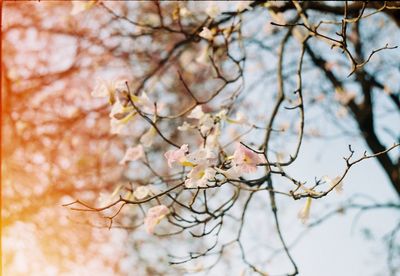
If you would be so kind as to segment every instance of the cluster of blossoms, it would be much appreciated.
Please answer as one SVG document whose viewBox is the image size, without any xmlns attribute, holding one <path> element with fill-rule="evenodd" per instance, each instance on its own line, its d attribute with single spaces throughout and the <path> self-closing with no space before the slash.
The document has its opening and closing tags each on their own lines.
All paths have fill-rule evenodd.
<svg viewBox="0 0 400 276">
<path fill-rule="evenodd" d="M 240 114 L 233 120 L 228 117 L 228 111 L 223 109 L 216 113 L 209 113 L 204 111 L 201 105 L 197 105 L 186 117 L 185 121 L 177 129 L 182 132 L 193 130 L 197 130 L 203 140 L 201 145 L 194 145 L 184 144 L 164 153 L 165 163 L 171 169 L 178 167 L 184 171 L 181 185 L 188 189 L 201 189 L 217 186 L 231 180 L 243 180 L 244 174 L 255 174 L 259 165 L 267 167 L 267 161 L 264 154 L 252 149 L 244 144 L 237 142 L 235 150 L 229 153 L 219 144 L 223 122 L 246 124 L 246 118 Z M 109 82 L 100 79 L 91 94 L 97 98 L 107 98 L 112 107 L 109 115 L 110 119 L 110 133 L 120 135 L 129 134 L 128 124 L 139 117 L 153 118 L 153 124 L 140 137 L 138 144 L 127 148 L 125 154 L 118 164 L 124 165 L 128 163 L 147 160 L 146 152 L 152 146 L 154 139 L 160 132 L 156 125 L 157 116 L 163 107 L 152 102 L 145 92 L 141 92 L 139 95 L 130 93 L 127 81 L 120 81 Z M 210 24 L 203 27 L 197 35 L 205 40 L 207 45 L 196 61 L 200 62 L 208 59 L 211 45 L 216 42 L 221 33 L 227 38 L 233 30 L 228 28 L 219 29 Z M 144 222 L 148 233 L 154 233 L 155 228 L 170 212 L 168 207 L 160 203 L 148 210 Z M 141 203 L 156 197 L 157 193 L 151 190 L 150 185 L 141 185 L 131 192 L 133 197 Z M 205 11 L 211 22 L 222 13 L 218 4 L 211 3 Z M 84 3 L 74 4 L 72 14 L 77 14 L 95 5 L 97 1 L 91 1 Z M 354 94 L 337 91 L 336 96 L 339 102 L 346 103 L 354 99 Z M 339 177 L 332 179 L 326 177 L 321 180 L 340 192 L 341 182 Z M 305 206 L 298 216 L 305 222 L 309 216 L 312 198 L 308 198 Z M 236 12 L 242 12 L 248 9 L 252 9 L 251 2 L 239 1 L 236 8 Z M 191 12 L 182 6 L 179 10 L 181 17 L 190 16 Z M 311 195 L 313 191 L 305 190 Z M 288 125 L 281 128 L 287 129 Z"/>
<path fill-rule="evenodd" d="M 95 88 L 91 93 L 91 95 L 96 98 L 108 98 L 112 108 L 109 115 L 110 119 L 110 130 L 111 134 L 122 135 L 128 131 L 127 127 L 129 122 L 136 118 L 138 114 L 137 109 L 146 114 L 154 114 L 155 106 L 144 91 L 140 96 L 131 95 L 127 90 L 127 81 L 123 80 L 108 82 L 98 78 Z M 146 133 L 144 133 L 140 139 L 140 143 L 145 147 L 149 147 L 151 146 L 156 135 L 156 130 L 151 126 Z M 162 105 L 157 107 L 159 112 L 163 107 Z M 140 149 L 137 152 L 140 159 Z M 126 159 L 126 161 L 135 161 L 131 160 Z"/>
<path fill-rule="evenodd" d="M 219 140 L 221 125 L 224 121 L 242 123 L 246 120 L 241 114 L 234 120 L 227 118 L 227 111 L 223 109 L 215 114 L 205 113 L 201 106 L 196 106 L 187 117 L 192 123 L 184 122 L 177 130 L 182 131 L 187 131 L 191 129 L 197 129 L 206 142 L 199 148 L 190 152 L 188 144 L 184 144 L 178 149 L 168 151 L 164 154 L 166 163 L 170 168 L 179 165 L 190 169 L 185 177 L 184 182 L 185 187 L 189 189 L 200 188 L 205 188 L 214 183 L 214 186 L 221 178 L 232 179 L 237 179 L 244 174 L 257 172 L 257 165 L 266 163 L 264 156 L 248 148 L 238 142 L 232 156 L 224 154 L 224 158 L 219 159 L 220 148 Z M 111 134 L 121 134 L 127 123 L 137 116 L 138 112 L 149 115 L 155 112 L 154 105 L 144 92 L 139 96 L 131 96 L 128 91 L 127 82 L 121 81 L 110 83 L 99 81 L 91 95 L 95 97 L 108 97 L 112 106 L 110 114 Z M 157 133 L 153 126 L 141 137 L 139 145 L 128 148 L 120 162 L 122 166 L 129 162 L 138 161 L 145 157 L 145 147 L 150 147 L 154 137 Z M 156 225 L 170 212 L 165 205 L 158 205 L 149 209 L 144 222 L 149 233 L 153 233 Z M 143 200 L 151 194 L 150 189 L 146 186 L 138 186 L 132 195 L 138 200 Z"/>
<path fill-rule="evenodd" d="M 218 174 L 228 179 L 238 179 L 241 175 L 249 173 L 255 173 L 257 170 L 257 165 L 266 163 L 265 157 L 248 148 L 242 144 L 237 143 L 236 148 L 232 156 L 229 156 L 221 162 L 218 157 L 218 139 L 220 132 L 221 122 L 227 119 L 225 109 L 214 115 L 208 113 L 204 113 L 201 106 L 197 106 L 188 116 L 188 118 L 197 120 L 197 125 L 192 125 L 186 122 L 177 129 L 184 131 L 193 128 L 197 128 L 202 136 L 206 138 L 206 143 L 200 148 L 191 152 L 188 144 L 184 144 L 178 149 L 167 151 L 164 155 L 170 168 L 176 165 L 191 168 L 185 179 L 185 187 L 189 189 L 198 188 L 204 188 L 218 182 Z M 154 230 L 154 214 L 149 212 L 145 221 L 148 230 Z M 166 206 L 159 205 L 157 210 L 165 210 Z M 221 169 L 226 163 L 230 164 L 228 169 Z M 159 216 L 163 216 L 163 211 Z"/>
<path fill-rule="evenodd" d="M 250 148 L 244 144 L 237 142 L 234 152 L 227 153 L 219 143 L 222 125 L 226 122 L 240 124 L 247 124 L 247 119 L 239 113 L 234 119 L 228 118 L 227 110 L 223 109 L 216 113 L 204 112 L 202 105 L 197 105 L 187 116 L 178 130 L 182 132 L 197 130 L 202 138 L 201 145 L 182 144 L 179 148 L 167 151 L 164 155 L 165 164 L 171 169 L 185 167 L 182 183 L 186 189 L 198 189 L 217 186 L 227 181 L 240 179 L 247 174 L 253 174 L 257 172 L 257 168 L 261 165 L 265 167 L 267 163 L 264 154 Z M 110 113 L 110 130 L 112 134 L 121 134 L 127 130 L 126 125 L 139 115 L 155 116 L 156 106 L 144 92 L 139 96 L 131 95 L 126 81 L 119 81 L 113 82 L 99 81 L 92 93 L 93 97 L 107 98 L 112 106 Z M 119 163 L 125 165 L 130 162 L 145 160 L 145 150 L 151 146 L 157 133 L 155 127 L 151 126 L 141 137 L 137 145 L 128 147 L 123 157 Z M 154 233 L 156 227 L 170 212 L 168 207 L 160 203 L 159 205 L 152 207 L 147 211 L 144 223 L 148 233 Z M 134 199 L 144 202 L 153 196 L 157 196 L 157 192 L 152 191 L 150 185 L 140 185 L 131 193 Z M 299 214 L 299 218 L 305 223 L 310 216 L 311 198 L 308 198 L 304 207 Z M 322 181 L 339 191 L 341 190 L 340 176 L 333 179 L 327 177 L 322 177 Z"/>
<path fill-rule="evenodd" d="M 204 147 L 189 153 L 189 146 L 186 144 L 182 145 L 180 149 L 168 151 L 164 154 L 170 167 L 174 163 L 178 163 L 183 166 L 192 167 L 185 182 L 185 186 L 189 188 L 206 187 L 208 182 L 215 178 L 216 172 L 230 179 L 237 179 L 244 173 L 253 173 L 257 171 L 257 165 L 266 163 L 264 156 L 259 154 L 243 145 L 237 142 L 235 151 L 232 156 L 229 156 L 218 165 L 218 156 L 219 146 L 218 139 L 220 135 L 221 122 L 228 119 L 226 115 L 228 111 L 222 110 L 215 115 L 208 113 L 204 113 L 201 106 L 198 106 L 186 117 L 197 120 L 197 125 L 191 125 L 186 122 L 178 129 L 184 131 L 190 128 L 197 128 L 202 136 L 207 138 Z M 239 116 L 238 120 L 229 120 L 232 122 L 238 122 L 242 123 L 244 120 L 243 116 Z M 222 170 L 222 166 L 229 162 L 230 168 L 226 170 Z"/>
</svg>

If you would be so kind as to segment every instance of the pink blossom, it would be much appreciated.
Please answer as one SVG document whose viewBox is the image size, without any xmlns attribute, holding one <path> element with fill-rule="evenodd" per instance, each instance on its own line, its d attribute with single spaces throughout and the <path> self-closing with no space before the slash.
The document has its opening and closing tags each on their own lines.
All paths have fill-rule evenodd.
<svg viewBox="0 0 400 276">
<path fill-rule="evenodd" d="M 186 161 L 193 164 L 205 164 L 209 166 L 213 165 L 217 165 L 216 164 L 218 160 L 218 157 L 216 153 L 208 148 L 201 148 L 192 153 L 188 154 L 186 157 Z"/>
<path fill-rule="evenodd" d="M 131 161 L 135 161 L 143 157 L 144 156 L 144 152 L 142 144 L 137 146 L 128 148 L 123 159 L 118 163 L 122 165 L 126 164 L 126 162 Z"/>
<path fill-rule="evenodd" d="M 167 160 L 168 164 L 169 167 L 172 168 L 172 164 L 176 162 L 181 162 L 181 163 L 185 161 L 186 157 L 185 157 L 188 152 L 188 146 L 187 144 L 183 144 L 180 149 L 167 151 L 164 155 Z"/>
<path fill-rule="evenodd" d="M 203 163 L 196 166 L 192 169 L 188 175 L 188 179 L 185 182 L 185 186 L 188 188 L 207 187 L 208 180 L 212 179 L 215 175 L 215 170 L 214 170 Z"/>
<path fill-rule="evenodd" d="M 237 165 L 238 170 L 244 173 L 254 173 L 257 169 L 257 164 L 264 163 L 265 159 L 258 154 L 239 143 L 238 145 L 237 143 L 236 149 L 233 156 L 233 162 L 236 167 Z"/>
<path fill-rule="evenodd" d="M 154 232 L 155 226 L 159 224 L 162 219 L 167 215 L 169 214 L 169 209 L 164 205 L 159 205 L 151 208 L 148 211 L 144 222 L 146 226 L 146 229 L 149 234 L 153 234 Z"/>
</svg>

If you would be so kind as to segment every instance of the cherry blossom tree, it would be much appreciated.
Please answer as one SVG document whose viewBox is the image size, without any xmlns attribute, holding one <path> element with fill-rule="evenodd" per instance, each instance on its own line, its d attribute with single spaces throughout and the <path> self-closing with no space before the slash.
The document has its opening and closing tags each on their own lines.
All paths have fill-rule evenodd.
<svg viewBox="0 0 400 276">
<path fill-rule="evenodd" d="M 386 229 L 384 243 L 387 248 L 387 272 L 394 275 L 398 274 L 400 189 L 399 68 L 399 8 L 399 2 L 282 2 L 260 1 L 216 2 L 145 2 L 76 1 L 39 3 L 8 3 L 4 6 L 2 79 L 3 99 L 3 173 L 6 231 L 13 231 L 21 220 L 46 228 L 39 220 L 45 215 L 49 222 L 62 213 L 64 218 L 44 237 L 62 240 L 78 232 L 73 243 L 78 244 L 94 234 L 99 247 L 112 237 L 129 238 L 132 250 L 120 242 L 117 254 L 97 256 L 98 247 L 94 246 L 85 255 L 86 245 L 64 249 L 77 258 L 83 254 L 90 260 L 102 257 L 105 267 L 114 267 L 111 273 L 128 274 L 123 261 L 129 259 L 138 274 L 149 275 L 179 274 L 188 269 L 194 272 L 219 273 L 224 265 L 251 275 L 299 274 L 303 269 L 292 250 L 305 235 L 302 230 L 319 226 L 332 217 L 348 211 L 395 210 L 397 222 Z M 390 202 L 371 198 L 363 184 L 347 182 L 352 170 L 374 159 L 387 177 L 375 186 L 375 190 L 391 187 L 394 197 Z M 335 156 L 323 156 L 329 160 L 342 159 L 342 165 L 331 166 L 329 175 L 309 164 L 311 151 L 306 148 L 321 142 L 328 149 L 335 139 L 345 139 Z M 355 185 L 357 192 L 348 194 L 342 202 L 337 201 L 348 185 Z M 299 234 L 287 239 L 288 220 Z M 313 206 L 325 203 L 331 207 L 313 214 Z M 68 273 L 68 264 L 63 263 L 64 253 L 58 255 L 58 262 L 65 266 L 61 272 Z M 362 141 L 365 148 L 355 149 L 356 142 Z"/>
</svg>

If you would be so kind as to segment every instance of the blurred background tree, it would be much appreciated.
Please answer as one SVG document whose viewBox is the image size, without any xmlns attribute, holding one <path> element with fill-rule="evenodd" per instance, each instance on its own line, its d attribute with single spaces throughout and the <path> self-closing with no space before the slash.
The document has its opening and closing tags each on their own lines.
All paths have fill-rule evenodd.
<svg viewBox="0 0 400 276">
<path fill-rule="evenodd" d="M 91 273 L 102 275 L 180 275 L 189 271 L 214 275 L 237 273 L 297 273 L 308 265 L 303 256 L 306 248 L 322 247 L 332 239 L 337 228 L 321 234 L 305 233 L 338 215 L 346 213 L 349 221 L 357 221 L 350 210 L 368 214 L 360 231 L 385 246 L 384 267 L 374 267 L 370 272 L 392 275 L 399 273 L 399 209 L 400 181 L 398 144 L 400 140 L 399 34 L 399 2 L 237 2 L 233 3 L 183 2 L 46 1 L 42 2 L 4 2 L 2 12 L 2 203 L 3 275 L 85 275 Z M 217 113 L 224 109 L 228 118 L 220 139 L 220 158 L 231 152 L 234 140 L 244 142 L 253 149 L 263 150 L 274 167 L 260 182 L 231 183 L 208 191 L 208 204 L 205 190 L 176 190 L 141 204 L 118 205 L 118 196 L 133 202 L 136 187 L 151 186 L 155 195 L 173 185 L 159 176 L 170 173 L 163 156 L 175 144 L 207 141 L 196 131 L 179 131 L 188 112 L 199 105 L 216 120 L 223 120 Z M 140 96 L 145 91 L 152 102 L 157 102 L 156 111 L 145 111 L 122 127 L 110 125 L 110 104 L 123 100 L 116 91 L 116 82 L 126 79 L 131 95 Z M 156 237 L 146 234 L 142 225 L 147 209 L 157 203 L 166 203 L 173 212 Z M 146 147 L 146 160 L 123 166 L 119 164 L 127 147 L 150 143 L 152 147 Z M 61 206 L 76 200 L 92 206 L 114 205 L 99 212 L 75 212 Z M 360 159 L 353 167 L 364 165 L 370 155 L 376 162 L 360 171 L 348 180 L 353 169 L 352 161 Z M 343 183 L 332 183 L 335 177 L 344 175 L 344 195 L 334 194 Z M 111 95 L 104 99 L 95 97 L 105 82 Z M 311 198 L 318 211 L 307 221 Z M 306 208 L 302 214 L 306 228 L 298 221 L 297 214 L 306 201 Z M 376 235 L 369 225 L 378 223 L 385 225 Z M 205 205 L 216 212 L 195 213 Z M 159 127 L 160 133 L 153 131 L 146 117 Z M 192 229 L 184 213 L 195 218 Z M 354 149 L 354 158 L 343 164 L 342 157 L 348 158 Z M 366 271 L 349 272 L 352 268 L 344 266 L 343 270 L 355 275 Z M 321 265 L 314 271 L 324 271 L 332 268 Z M 301 243 L 308 235 L 315 241 Z M 328 266 L 342 266 L 331 259 Z M 312 252 L 308 260 L 316 258 Z"/>
</svg>

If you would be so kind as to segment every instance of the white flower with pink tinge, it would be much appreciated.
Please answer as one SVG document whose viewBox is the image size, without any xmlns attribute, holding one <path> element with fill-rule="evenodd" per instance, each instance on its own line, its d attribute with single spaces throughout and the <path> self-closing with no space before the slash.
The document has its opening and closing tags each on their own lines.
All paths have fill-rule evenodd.
<svg viewBox="0 0 400 276">
<path fill-rule="evenodd" d="M 205 136 L 208 136 L 209 133 L 214 126 L 214 118 L 209 114 L 205 114 L 199 121 L 200 128 L 200 132 Z"/>
<path fill-rule="evenodd" d="M 214 35 L 213 34 L 211 30 L 206 27 L 203 27 L 202 31 L 199 34 L 199 36 L 207 40 L 213 40 Z"/>
<path fill-rule="evenodd" d="M 325 175 L 320 179 L 327 183 L 330 187 L 334 187 L 336 191 L 336 192 L 341 193 L 343 190 L 343 181 L 339 181 L 341 180 L 341 176 L 337 176 L 334 178 L 333 179 Z"/>
<path fill-rule="evenodd" d="M 305 224 L 309 218 L 310 216 L 310 211 L 312 199 L 311 197 L 308 197 L 306 201 L 305 205 L 299 213 L 298 216 L 302 222 L 303 223 Z"/>
<path fill-rule="evenodd" d="M 131 95 L 131 99 L 135 102 L 140 109 L 142 111 L 146 113 L 154 113 L 155 111 L 155 102 L 150 99 L 146 92 L 144 92 L 140 95 L 142 96 L 137 96 Z M 165 105 L 162 103 L 158 103 L 157 106 L 157 111 L 159 112 L 163 109 Z"/>
<path fill-rule="evenodd" d="M 186 117 L 194 119 L 201 119 L 205 114 L 202 109 L 202 106 L 198 105 L 191 111 L 191 113 Z"/>
<path fill-rule="evenodd" d="M 216 172 L 215 170 L 203 163 L 196 166 L 190 171 L 188 175 L 188 179 L 185 182 L 185 186 L 188 188 L 207 187 L 207 185 L 208 181 L 214 177 Z"/>
<path fill-rule="evenodd" d="M 238 143 L 236 147 L 236 149 L 233 156 L 233 162 L 235 167 L 236 165 L 236 170 L 237 170 L 243 173 L 252 173 L 256 172 L 258 164 L 266 162 L 265 158 L 261 155 L 256 153 L 243 145 L 239 143 Z"/>
<path fill-rule="evenodd" d="M 136 188 L 133 194 L 136 199 L 141 200 L 147 197 L 151 192 L 148 186 L 140 186 Z"/>
<path fill-rule="evenodd" d="M 238 143 L 235 151 L 233 156 L 228 159 L 232 159 L 232 165 L 229 169 L 225 170 L 219 168 L 215 168 L 216 171 L 223 175 L 227 178 L 232 179 L 236 179 L 240 177 L 244 173 L 253 173 L 257 171 L 257 165 L 259 164 L 266 163 L 266 160 L 264 156 L 253 151 L 239 143 Z"/>
<path fill-rule="evenodd" d="M 168 164 L 169 167 L 172 168 L 172 164 L 176 162 L 183 163 L 184 163 L 186 159 L 186 155 L 188 152 L 188 144 L 184 144 L 177 150 L 171 150 L 167 151 L 164 155 L 167 160 Z"/>
<path fill-rule="evenodd" d="M 169 214 L 169 209 L 164 205 L 160 205 L 152 207 L 148 210 L 144 223 L 145 223 L 146 229 L 149 234 L 153 234 L 155 229 L 155 226 L 159 224 L 162 219 Z"/>
<path fill-rule="evenodd" d="M 216 165 L 217 161 L 218 161 L 218 157 L 216 153 L 208 148 L 201 148 L 192 153 L 188 154 L 186 157 L 186 161 L 194 165 L 202 164 L 206 164 L 208 166 Z"/>
<path fill-rule="evenodd" d="M 118 163 L 122 165 L 123 165 L 127 163 L 129 161 L 134 161 L 138 160 L 144 156 L 144 152 L 142 144 L 137 146 L 128 148 L 123 159 Z"/>
<path fill-rule="evenodd" d="M 112 107 L 111 111 L 109 115 L 110 119 L 110 130 L 111 134 L 120 134 L 120 135 L 126 130 L 127 124 L 132 118 L 134 118 L 137 113 L 136 112 L 132 106 L 123 106 L 121 103 L 119 98 L 117 98 Z"/>
</svg>

